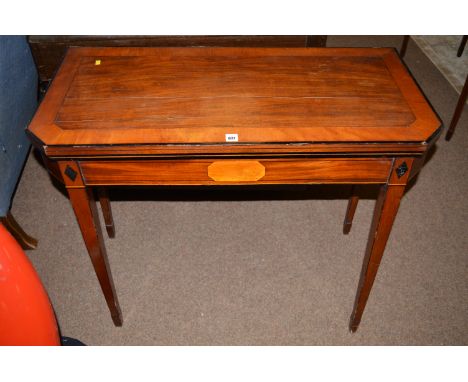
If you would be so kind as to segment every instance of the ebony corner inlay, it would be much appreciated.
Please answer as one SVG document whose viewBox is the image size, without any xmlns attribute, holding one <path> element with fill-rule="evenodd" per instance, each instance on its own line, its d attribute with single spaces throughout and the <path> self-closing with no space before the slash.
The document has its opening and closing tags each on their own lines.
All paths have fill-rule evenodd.
<svg viewBox="0 0 468 382">
<path fill-rule="evenodd" d="M 64 173 L 73 181 L 76 179 L 77 173 L 77 172 L 73 170 L 70 166 L 67 166 Z"/>
<path fill-rule="evenodd" d="M 406 163 L 407 162 L 403 162 L 396 170 L 396 171 L 398 178 L 400 178 L 408 171 L 408 167 Z"/>
</svg>

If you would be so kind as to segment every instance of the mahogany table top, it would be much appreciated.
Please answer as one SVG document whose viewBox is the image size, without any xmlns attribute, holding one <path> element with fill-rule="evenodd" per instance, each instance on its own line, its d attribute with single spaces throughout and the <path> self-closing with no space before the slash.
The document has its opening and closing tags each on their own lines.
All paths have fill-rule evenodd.
<svg viewBox="0 0 468 382">
<path fill-rule="evenodd" d="M 389 48 L 71 48 L 29 127 L 34 139 L 46 147 L 122 145 L 223 145 L 302 143 L 412 143 L 423 144 L 440 128 L 439 120 L 394 50 Z"/>
</svg>

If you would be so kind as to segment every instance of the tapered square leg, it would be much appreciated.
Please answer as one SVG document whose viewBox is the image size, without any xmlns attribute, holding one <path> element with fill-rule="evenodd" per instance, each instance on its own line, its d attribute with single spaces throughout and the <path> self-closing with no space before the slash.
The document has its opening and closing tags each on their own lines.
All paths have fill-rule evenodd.
<svg viewBox="0 0 468 382">
<path fill-rule="evenodd" d="M 344 221 L 343 228 L 343 233 L 347 235 L 350 231 L 357 206 L 358 205 L 359 197 L 356 192 L 356 186 L 352 186 L 351 195 L 348 202 L 348 205 Z"/>
<path fill-rule="evenodd" d="M 378 271 L 379 267 L 400 203 L 402 197 L 412 169 L 414 160 L 411 158 L 395 158 L 392 167 L 387 184 L 381 186 L 378 198 L 376 203 L 367 246 L 365 254 L 357 293 L 353 311 L 350 321 L 350 331 L 355 332 L 359 325 L 371 290 Z"/>
<path fill-rule="evenodd" d="M 115 237 L 115 228 L 112 213 L 110 202 L 107 189 L 103 187 L 99 187 L 97 191 L 104 219 L 106 230 L 110 239 Z"/>
<path fill-rule="evenodd" d="M 95 201 L 90 188 L 68 188 L 67 190 L 87 249 L 102 290 L 104 295 L 114 323 L 117 326 L 122 326 L 122 315 L 115 290 L 104 244 Z"/>
<path fill-rule="evenodd" d="M 114 285 L 108 261 L 95 200 L 92 189 L 86 186 L 81 175 L 81 170 L 78 164 L 73 161 L 60 161 L 51 166 L 47 166 L 53 169 L 54 176 L 65 184 L 80 230 L 90 258 L 110 312 L 113 321 L 116 326 L 122 326 L 123 320 Z"/>
<path fill-rule="evenodd" d="M 350 322 L 350 331 L 355 332 L 359 325 L 372 287 L 379 267 L 392 226 L 398 210 L 401 198 L 405 189 L 405 185 L 383 185 L 380 190 L 375 209 L 365 256 L 356 298 L 354 307 Z"/>
</svg>

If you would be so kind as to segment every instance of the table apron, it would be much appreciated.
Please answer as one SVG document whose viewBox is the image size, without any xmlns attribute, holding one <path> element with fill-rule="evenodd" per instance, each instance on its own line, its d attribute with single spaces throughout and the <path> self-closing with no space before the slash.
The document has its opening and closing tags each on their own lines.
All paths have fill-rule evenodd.
<svg viewBox="0 0 468 382">
<path fill-rule="evenodd" d="M 78 164 L 82 174 L 83 184 L 87 186 L 120 185 L 212 185 L 225 184 L 229 185 L 238 184 L 328 184 L 351 183 L 358 184 L 387 183 L 393 162 L 392 158 L 359 158 L 281 159 L 274 159 L 209 159 L 171 160 L 111 160 L 79 161 Z"/>
</svg>

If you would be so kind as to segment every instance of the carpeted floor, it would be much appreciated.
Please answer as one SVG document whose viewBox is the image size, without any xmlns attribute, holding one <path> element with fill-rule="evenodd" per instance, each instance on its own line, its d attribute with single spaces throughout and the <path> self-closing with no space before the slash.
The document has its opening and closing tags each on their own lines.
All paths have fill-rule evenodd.
<svg viewBox="0 0 468 382">
<path fill-rule="evenodd" d="M 117 238 L 105 241 L 124 317 L 124 327 L 114 327 L 80 235 L 72 210 L 62 190 L 54 186 L 34 155 L 29 156 L 11 211 L 28 232 L 39 239 L 39 248 L 28 253 L 48 291 L 64 335 L 77 338 L 90 345 L 427 345 L 468 345 L 468 114 L 465 110 L 451 143 L 440 139 L 433 154 L 414 185 L 408 188 L 395 223 L 380 270 L 359 330 L 353 335 L 347 329 L 353 303 L 375 200 L 375 188 L 364 189 L 351 233 L 347 236 L 342 235 L 342 224 L 347 202 L 347 187 L 301 187 L 245 191 L 205 190 L 111 190 Z M 457 99 L 457 93 L 411 40 L 405 61 L 444 123 L 449 124 Z M 401 36 L 362 37 L 329 36 L 328 46 L 401 46 Z"/>
<path fill-rule="evenodd" d="M 468 71 L 468 49 L 464 49 L 462 55 L 458 58 L 456 54 L 459 48 L 463 36 L 449 35 L 437 36 L 412 36 L 413 40 L 424 53 L 431 61 L 442 73 L 445 77 L 460 94 L 464 85 Z"/>
</svg>

